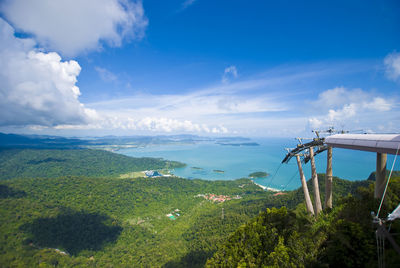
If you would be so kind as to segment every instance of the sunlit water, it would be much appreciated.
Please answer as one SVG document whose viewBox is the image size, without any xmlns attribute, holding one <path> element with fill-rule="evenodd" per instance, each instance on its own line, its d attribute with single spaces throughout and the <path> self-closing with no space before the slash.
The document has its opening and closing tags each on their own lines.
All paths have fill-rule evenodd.
<svg viewBox="0 0 400 268">
<path fill-rule="evenodd" d="M 274 188 L 291 190 L 300 186 L 300 181 L 296 161 L 294 158 L 287 164 L 280 164 L 286 153 L 285 148 L 294 148 L 297 142 L 293 139 L 261 139 L 256 141 L 261 146 L 233 146 L 221 145 L 209 142 L 183 145 L 153 145 L 140 148 L 121 149 L 119 153 L 135 157 L 160 157 L 165 159 L 179 161 L 187 164 L 186 167 L 173 170 L 174 175 L 191 179 L 195 178 L 211 180 L 228 180 L 246 177 L 253 172 L 260 171 L 264 171 L 270 174 L 268 177 L 253 180 L 262 185 Z M 334 176 L 350 180 L 362 180 L 367 179 L 371 172 L 375 170 L 376 153 L 339 149 L 333 149 L 333 170 Z M 326 151 L 316 156 L 317 173 L 324 173 L 326 169 Z M 305 172 L 306 178 L 310 178 L 311 171 L 310 162 L 303 167 Z M 388 169 L 390 169 L 393 161 L 393 157 L 388 155 Z M 395 169 L 398 169 L 399 165 L 397 163 Z M 220 169 L 223 173 L 215 171 Z"/>
</svg>

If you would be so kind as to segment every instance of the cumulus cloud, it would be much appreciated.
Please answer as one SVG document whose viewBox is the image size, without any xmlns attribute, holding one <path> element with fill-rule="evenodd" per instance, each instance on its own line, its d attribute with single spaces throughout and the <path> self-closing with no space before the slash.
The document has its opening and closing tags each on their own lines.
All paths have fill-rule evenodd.
<svg viewBox="0 0 400 268">
<path fill-rule="evenodd" d="M 225 83 L 229 82 L 232 79 L 234 79 L 238 77 L 238 74 L 236 66 L 233 65 L 226 68 L 225 67 L 224 73 L 222 78 L 222 82 Z"/>
<path fill-rule="evenodd" d="M 361 100 L 368 99 L 368 94 L 360 89 L 349 90 L 343 87 L 337 87 L 335 88 L 326 90 L 319 94 L 317 100 L 313 102 L 313 106 L 315 107 L 328 109 L 341 107 L 347 103 L 359 102 Z"/>
<path fill-rule="evenodd" d="M 72 60 L 68 61 L 62 61 L 61 57 L 55 52 L 45 53 L 35 50 L 35 42 L 30 39 L 21 39 L 15 37 L 13 28 L 6 22 L 0 18 L 0 125 L 12 125 L 16 126 L 35 125 L 52 126 L 60 124 L 80 124 L 89 121 L 95 115 L 95 111 L 85 108 L 79 100 L 80 91 L 76 84 L 81 68 L 77 62 Z"/>
<path fill-rule="evenodd" d="M 11 24 L 18 30 L 27 33 L 32 34 L 42 47 L 60 52 L 64 55 L 73 56 L 85 51 L 96 49 L 100 49 L 104 42 L 111 46 L 120 46 L 124 39 L 138 39 L 142 38 L 148 22 L 144 14 L 143 6 L 141 1 L 134 2 L 126 0 L 70 0 L 66 1 L 60 0 L 4 0 L 0 5 L 0 10 Z"/>
<path fill-rule="evenodd" d="M 370 126 L 378 118 L 387 118 L 386 114 L 394 108 L 394 101 L 386 99 L 376 96 L 372 93 L 359 89 L 350 90 L 343 87 L 339 87 L 327 90 L 319 94 L 318 99 L 312 102 L 314 110 L 319 112 L 318 116 L 313 116 L 308 119 L 308 123 L 311 128 L 327 127 L 333 125 L 345 125 L 350 121 L 354 123 L 365 122 L 369 122 Z M 348 125 L 348 127 L 352 127 L 355 125 Z"/>
<path fill-rule="evenodd" d="M 341 121 L 355 116 L 357 112 L 360 107 L 358 104 L 354 103 L 344 105 L 341 109 L 333 110 L 335 109 L 330 109 L 327 115 L 327 120 L 332 123 L 336 121 Z"/>
<path fill-rule="evenodd" d="M 187 117 L 177 116 L 177 113 L 169 112 L 166 103 L 179 106 L 181 103 L 185 103 L 184 99 L 164 98 L 156 105 L 159 109 L 157 113 L 152 112 L 151 108 L 153 104 L 148 102 L 148 96 L 136 100 L 137 109 L 125 109 L 118 104 L 109 110 L 101 105 L 89 108 L 79 101 L 80 91 L 76 84 L 81 68 L 75 60 L 63 61 L 60 55 L 54 52 L 44 53 L 35 48 L 37 44 L 31 39 L 23 39 L 15 37 L 13 28 L 6 22 L 0 18 L 0 127 L 29 127 L 33 129 L 73 129 L 77 130 L 88 129 L 111 129 L 132 130 L 152 132 L 228 133 L 228 128 L 219 124 L 213 124 L 197 123 L 189 118 L 194 114 L 186 113 Z M 97 70 L 104 79 L 116 79 L 111 72 L 98 66 Z M 179 112 L 192 110 L 187 105 L 179 108 Z M 207 98 L 203 96 L 200 102 L 205 102 Z M 132 108 L 132 101 L 126 104 Z M 200 107 L 200 103 L 195 101 L 196 105 Z M 175 110 L 171 106 L 170 111 Z M 157 95 L 152 98 L 157 99 Z M 216 110 L 218 105 L 215 103 Z"/>
<path fill-rule="evenodd" d="M 317 118 L 313 117 L 311 118 L 309 118 L 308 121 L 309 127 L 312 129 L 317 129 L 321 127 L 322 125 L 323 127 L 324 122 L 321 120 Z"/>
<path fill-rule="evenodd" d="M 389 79 L 393 80 L 397 80 L 400 76 L 400 53 L 395 53 L 395 52 L 390 54 L 385 57 L 384 62 L 386 69 L 386 74 Z"/>
</svg>

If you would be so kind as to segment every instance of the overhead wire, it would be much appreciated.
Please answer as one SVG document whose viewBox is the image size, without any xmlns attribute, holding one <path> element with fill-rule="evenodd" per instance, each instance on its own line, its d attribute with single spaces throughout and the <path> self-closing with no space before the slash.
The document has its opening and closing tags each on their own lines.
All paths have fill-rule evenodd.
<svg viewBox="0 0 400 268">
<path fill-rule="evenodd" d="M 271 185 L 273 180 L 274 180 L 276 175 L 283 163 L 279 163 L 281 164 L 279 165 L 274 173 L 274 174 L 271 179 L 267 187 L 268 188 L 270 188 Z"/>
<path fill-rule="evenodd" d="M 377 249 L 378 265 L 380 268 L 384 268 L 385 266 L 384 256 L 385 254 L 385 238 L 381 231 L 382 226 L 377 229 L 376 233 Z M 376 217 L 376 219 L 379 221 L 380 225 L 382 221 L 379 217 L 379 216 L 383 203 L 388 187 L 394 168 L 398 154 L 400 146 L 400 143 L 397 148 L 395 157 L 393 161 L 391 170 L 388 177 L 382 197 L 380 203 Z M 390 230 L 391 225 L 388 229 Z"/>
<path fill-rule="evenodd" d="M 297 169 L 296 171 L 289 180 L 285 187 L 281 190 L 283 191 L 287 190 L 286 189 L 290 184 L 299 172 Z"/>
<path fill-rule="evenodd" d="M 376 232 L 377 249 L 378 265 L 379 268 L 383 268 L 385 266 L 384 257 L 384 238 L 379 228 Z"/>
<path fill-rule="evenodd" d="M 379 218 L 379 214 L 381 210 L 386 193 L 388 187 L 392 174 L 396 161 L 400 146 L 400 143 L 397 148 L 396 153 L 392 166 L 390 173 L 385 186 L 384 192 L 382 196 L 381 200 L 377 214 L 377 218 Z"/>
</svg>

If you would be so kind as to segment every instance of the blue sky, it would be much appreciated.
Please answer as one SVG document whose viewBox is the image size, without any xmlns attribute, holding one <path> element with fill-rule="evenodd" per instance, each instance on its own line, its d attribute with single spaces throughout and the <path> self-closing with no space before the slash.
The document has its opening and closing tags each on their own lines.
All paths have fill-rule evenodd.
<svg viewBox="0 0 400 268">
<path fill-rule="evenodd" d="M 0 102 L 0 131 L 7 132 L 67 135 L 147 135 L 189 133 L 201 135 L 280 136 L 310 135 L 312 129 L 334 126 L 339 129 L 356 130 L 385 133 L 400 132 L 399 94 L 400 84 L 400 3 L 396 1 L 280 1 L 209 1 L 205 0 L 169 1 L 88 0 L 54 1 L 5 0 L 0 3 L 0 95 L 4 96 Z"/>
</svg>

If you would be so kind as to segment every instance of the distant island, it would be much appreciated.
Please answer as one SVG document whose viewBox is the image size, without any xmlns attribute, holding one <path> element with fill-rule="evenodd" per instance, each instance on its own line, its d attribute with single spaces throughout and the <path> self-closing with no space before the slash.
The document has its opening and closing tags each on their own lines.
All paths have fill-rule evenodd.
<svg viewBox="0 0 400 268">
<path fill-rule="evenodd" d="M 213 171 L 213 172 L 218 173 L 225 173 L 223 172 L 225 171 L 216 169 L 214 170 Z"/>
<path fill-rule="evenodd" d="M 203 170 L 203 168 L 199 167 L 191 167 L 191 169 L 198 170 Z"/>
<path fill-rule="evenodd" d="M 105 136 L 101 137 L 69 138 L 59 136 L 37 135 L 28 135 L 6 134 L 0 132 L 0 147 L 15 148 L 25 148 L 68 149 L 89 149 L 99 149 L 114 152 L 122 149 L 141 148 L 153 145 L 184 145 L 210 142 L 221 145 L 230 146 L 259 146 L 259 144 L 250 140 L 251 139 L 240 137 L 224 137 L 220 138 L 204 137 L 193 135 L 175 135 L 165 136 L 161 135 L 157 136 Z"/>
<path fill-rule="evenodd" d="M 249 142 L 237 143 L 221 142 L 217 142 L 217 144 L 225 146 L 259 146 L 259 144 L 255 142 Z"/>
<path fill-rule="evenodd" d="M 270 175 L 266 172 L 260 171 L 256 172 L 254 172 L 248 175 L 251 178 L 264 178 Z"/>
</svg>

